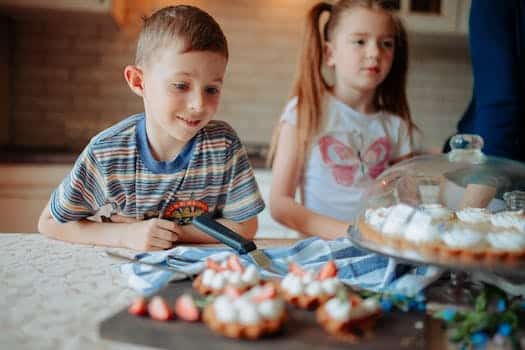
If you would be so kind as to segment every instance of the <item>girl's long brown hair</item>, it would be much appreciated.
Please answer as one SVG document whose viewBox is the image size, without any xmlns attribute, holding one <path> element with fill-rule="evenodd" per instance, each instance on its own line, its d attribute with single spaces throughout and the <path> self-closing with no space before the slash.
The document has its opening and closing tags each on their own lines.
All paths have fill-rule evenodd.
<svg viewBox="0 0 525 350">
<path fill-rule="evenodd" d="M 392 1 L 384 0 L 340 0 L 333 5 L 323 2 L 314 5 L 308 13 L 304 35 L 303 45 L 297 69 L 297 75 L 292 90 L 292 97 L 297 96 L 297 119 L 296 128 L 297 132 L 296 143 L 298 151 L 297 158 L 298 165 L 303 168 L 306 155 L 309 149 L 311 140 L 321 129 L 323 114 L 323 98 L 326 92 L 331 90 L 330 86 L 325 80 L 322 74 L 323 56 L 323 40 L 330 41 L 341 19 L 343 13 L 356 6 L 360 6 L 372 9 L 384 10 L 391 16 L 395 31 L 395 48 L 393 61 L 391 69 L 384 81 L 377 87 L 374 102 L 376 109 L 386 111 L 398 116 L 404 120 L 408 126 L 410 136 L 417 129 L 411 117 L 406 94 L 406 78 L 408 67 L 408 47 L 406 31 L 402 23 L 392 12 Z M 279 122 L 273 135 L 267 164 L 271 165 L 276 152 L 281 122 Z M 325 12 L 329 12 L 329 18 L 323 30 L 320 30 L 320 17 Z"/>
</svg>

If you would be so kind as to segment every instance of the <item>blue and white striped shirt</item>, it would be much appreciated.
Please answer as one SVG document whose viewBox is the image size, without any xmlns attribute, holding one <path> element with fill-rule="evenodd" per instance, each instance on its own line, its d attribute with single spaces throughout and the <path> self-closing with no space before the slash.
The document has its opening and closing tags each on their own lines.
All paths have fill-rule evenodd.
<svg viewBox="0 0 525 350">
<path fill-rule="evenodd" d="M 75 221 L 94 215 L 102 206 L 111 205 L 113 213 L 141 220 L 157 217 L 173 220 L 181 224 L 189 223 L 193 217 L 204 212 L 215 212 L 221 217 L 238 222 L 244 221 L 256 215 L 264 209 L 264 203 L 259 192 L 246 152 L 234 130 L 227 123 L 220 121 L 212 121 L 197 133 L 174 160 L 167 162 L 154 160 L 147 142 L 144 113 L 128 118 L 95 136 L 79 157 L 70 173 L 52 194 L 50 206 L 52 216 L 59 222 Z"/>
</svg>

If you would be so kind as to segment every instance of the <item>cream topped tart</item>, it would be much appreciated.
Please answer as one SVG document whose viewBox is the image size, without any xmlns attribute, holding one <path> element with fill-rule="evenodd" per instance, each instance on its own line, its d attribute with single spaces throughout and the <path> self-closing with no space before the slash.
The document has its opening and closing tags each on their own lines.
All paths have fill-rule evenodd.
<svg viewBox="0 0 525 350">
<path fill-rule="evenodd" d="M 490 219 L 492 225 L 497 228 L 509 229 L 513 229 L 521 233 L 525 233 L 525 215 L 522 209 L 519 211 L 505 211 L 497 213 L 492 215 Z"/>
<path fill-rule="evenodd" d="M 297 307 L 304 309 L 314 309 L 327 300 L 335 295 L 344 286 L 337 277 L 337 265 L 332 261 L 328 261 L 317 274 L 312 271 L 306 271 L 298 265 L 294 263 L 289 263 L 289 273 L 280 281 L 280 291 L 286 301 Z"/>
<path fill-rule="evenodd" d="M 406 228 L 404 234 L 404 238 L 409 241 L 416 243 L 428 243 L 437 241 L 440 237 L 440 226 L 434 223 L 432 216 L 427 213 L 423 211 L 416 211 L 413 216 Z"/>
<path fill-rule="evenodd" d="M 221 263 L 215 261 L 209 258 L 207 260 L 207 267 L 195 280 L 193 284 L 194 288 L 201 294 L 206 295 L 210 294 L 217 295 L 223 292 L 226 287 L 230 286 L 240 291 L 244 291 L 253 287 L 261 283 L 261 278 L 259 273 L 254 265 L 243 266 L 237 255 L 231 254 L 226 260 Z"/>
<path fill-rule="evenodd" d="M 383 207 L 371 209 L 367 209 L 365 213 L 365 220 L 367 224 L 371 226 L 372 230 L 367 231 L 368 236 L 374 235 L 373 240 L 379 243 L 386 241 L 391 245 L 398 245 L 402 242 L 405 231 L 410 222 L 410 218 L 414 215 L 415 209 L 405 204 L 400 203 L 396 205 L 388 207 Z"/>
<path fill-rule="evenodd" d="M 419 206 L 419 209 L 430 216 L 434 222 L 447 222 L 453 220 L 455 217 L 455 212 L 450 209 L 440 204 L 435 203 L 433 204 L 423 204 Z"/>
<path fill-rule="evenodd" d="M 402 203 L 391 207 L 389 213 L 384 222 L 382 228 L 382 233 L 387 236 L 392 237 L 401 237 L 408 224 L 410 219 L 415 213 L 415 209 L 408 205 Z"/>
<path fill-rule="evenodd" d="M 486 238 L 488 242 L 493 249 L 514 252 L 525 251 L 525 234 L 513 231 L 503 231 L 501 232 L 489 233 Z"/>
<path fill-rule="evenodd" d="M 469 248 L 473 249 L 485 243 L 484 234 L 483 234 L 475 230 L 463 228 L 455 227 L 449 231 L 445 232 L 442 236 L 443 242 L 448 246 L 454 248 Z"/>
<path fill-rule="evenodd" d="M 365 213 L 365 217 L 367 222 L 368 223 L 376 229 L 381 230 L 383 225 L 391 210 L 391 207 L 380 207 L 382 208 L 372 209 L 367 209 Z"/>
<path fill-rule="evenodd" d="M 390 207 L 370 209 L 366 211 L 364 220 L 358 220 L 357 225 L 363 238 L 382 245 L 386 245 L 396 249 L 409 249 L 425 255 L 438 255 L 444 257 L 451 256 L 458 258 L 476 261 L 482 260 L 493 261 L 508 261 L 525 260 L 525 214 L 521 211 L 506 211 L 493 214 L 485 208 L 466 208 L 455 212 L 438 204 L 425 204 L 411 210 L 406 204 L 398 204 Z"/>
<path fill-rule="evenodd" d="M 382 314 L 378 301 L 374 298 L 363 299 L 356 294 L 342 290 L 335 296 L 318 308 L 316 314 L 318 323 L 329 333 L 339 338 L 354 342 L 358 341 L 359 337 L 358 334 L 365 334 L 369 333 L 377 320 Z"/>
<path fill-rule="evenodd" d="M 232 287 L 227 287 L 223 294 L 216 297 L 214 301 L 207 305 L 204 310 L 203 317 L 204 322 L 214 331 L 227 337 L 236 338 L 256 339 L 266 335 L 272 334 L 281 330 L 287 318 L 287 314 L 284 301 L 278 296 L 274 285 L 270 283 L 255 287 L 243 293 Z"/>
<path fill-rule="evenodd" d="M 456 212 L 456 216 L 463 222 L 473 224 L 487 223 L 490 222 L 491 213 L 485 208 L 465 208 Z"/>
</svg>

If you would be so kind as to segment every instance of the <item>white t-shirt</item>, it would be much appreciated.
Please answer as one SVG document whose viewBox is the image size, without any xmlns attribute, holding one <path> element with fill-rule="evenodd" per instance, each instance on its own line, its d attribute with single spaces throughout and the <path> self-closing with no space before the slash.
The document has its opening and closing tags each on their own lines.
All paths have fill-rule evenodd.
<svg viewBox="0 0 525 350">
<path fill-rule="evenodd" d="M 365 115 L 356 111 L 332 95 L 327 94 L 324 103 L 325 117 L 319 135 L 311 142 L 310 153 L 305 159 L 304 188 L 304 203 L 306 207 L 315 212 L 344 221 L 353 221 L 359 213 L 367 187 L 388 167 L 390 161 L 408 154 L 414 150 L 409 135 L 406 123 L 399 117 L 382 112 L 371 115 Z M 296 125 L 296 116 L 297 98 L 293 98 L 286 106 L 280 119 L 292 125 Z"/>
</svg>

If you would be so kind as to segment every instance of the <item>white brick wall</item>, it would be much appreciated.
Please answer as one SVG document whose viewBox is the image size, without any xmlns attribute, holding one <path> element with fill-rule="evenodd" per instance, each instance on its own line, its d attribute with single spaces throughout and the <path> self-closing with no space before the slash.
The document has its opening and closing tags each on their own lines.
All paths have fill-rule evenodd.
<svg viewBox="0 0 525 350">
<path fill-rule="evenodd" d="M 8 132 L 9 128 L 9 121 L 8 116 L 10 111 L 9 108 L 9 100 L 8 96 L 9 92 L 9 56 L 8 52 L 10 43 L 8 28 L 8 18 L 0 16 L 0 77 L 3 77 L 0 81 L 0 145 L 8 142 L 9 134 Z"/>
<path fill-rule="evenodd" d="M 142 101 L 130 92 L 123 79 L 122 70 L 127 63 L 133 62 L 136 35 L 130 30 L 119 30 L 109 18 L 102 15 L 77 14 L 58 17 L 23 17 L 16 20 L 11 37 L 14 49 L 11 58 L 12 87 L 11 108 L 8 114 L 12 127 L 12 137 L 19 146 L 50 146 L 80 150 L 94 134 L 128 115 L 142 110 Z M 293 79 L 305 12 L 314 1 L 310 0 L 280 2 L 263 0 L 235 1 L 189 1 L 209 11 L 223 27 L 229 42 L 231 53 L 223 97 L 217 118 L 230 122 L 245 142 L 267 143 L 288 96 Z M 439 147 L 453 130 L 469 99 L 471 80 L 466 38 L 447 38 L 423 37 L 413 41 L 408 95 L 415 120 L 425 134 L 426 147 Z M 0 117 L 3 126 L 7 115 Z"/>
</svg>

